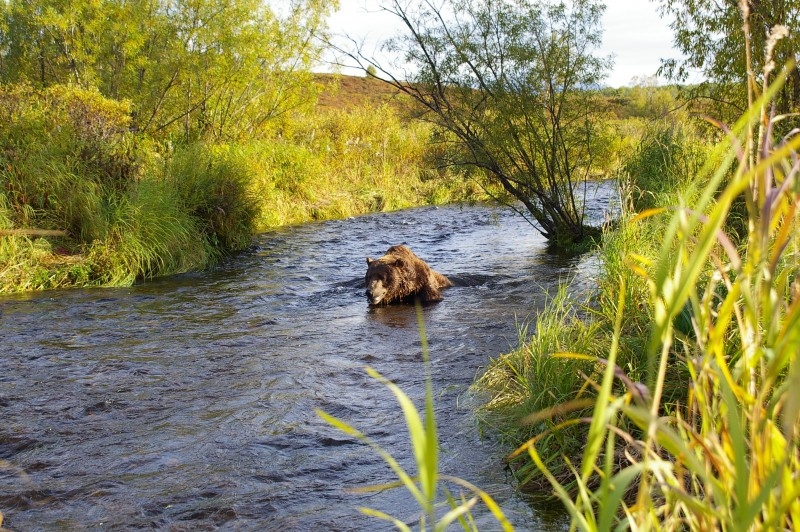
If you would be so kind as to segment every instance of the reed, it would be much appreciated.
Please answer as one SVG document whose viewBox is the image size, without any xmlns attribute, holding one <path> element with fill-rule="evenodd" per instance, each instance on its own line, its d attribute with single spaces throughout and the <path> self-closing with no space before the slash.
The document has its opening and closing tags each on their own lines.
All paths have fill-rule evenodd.
<svg viewBox="0 0 800 532">
<path fill-rule="evenodd" d="M 320 410 L 316 411 L 317 415 L 334 427 L 368 445 L 382 458 L 399 479 L 395 482 L 376 486 L 360 487 L 356 491 L 368 492 L 403 487 L 412 495 L 420 509 L 419 530 L 445 531 L 449 525 L 457 522 L 466 530 L 478 530 L 471 513 L 478 502 L 484 503 L 503 530 L 510 531 L 512 527 L 497 504 L 490 495 L 472 484 L 460 478 L 444 475 L 439 472 L 437 430 L 434 412 L 433 388 L 430 371 L 430 359 L 421 306 L 418 302 L 416 307 L 417 319 L 421 340 L 426 379 L 426 387 L 423 416 L 408 396 L 398 387 L 372 368 L 367 367 L 367 373 L 384 384 L 393 394 L 404 414 L 417 470 L 415 476 L 407 473 L 392 455 L 364 433 L 345 422 Z M 362 513 L 390 522 L 399 530 L 410 531 L 410 527 L 400 519 L 375 509 L 361 508 Z M 447 486 L 457 486 L 461 491 L 456 497 Z M 439 501 L 437 493 L 444 490 L 444 509 Z"/>
<path fill-rule="evenodd" d="M 633 379 L 618 365 L 629 301 L 626 276 L 618 277 L 615 327 L 602 378 L 586 378 L 597 397 L 579 461 L 566 460 L 576 488 L 571 492 L 546 463 L 534 438 L 519 447 L 513 456 L 527 454 L 546 478 L 571 515 L 574 527 L 584 530 L 606 530 L 614 528 L 707 530 L 794 529 L 800 526 L 800 398 L 797 356 L 800 351 L 800 286 L 796 277 L 800 247 L 797 206 L 800 199 L 800 131 L 795 130 L 782 139 L 772 139 L 775 123 L 786 118 L 769 115 L 770 105 L 782 80 L 763 84 L 761 98 L 755 99 L 748 113 L 731 129 L 719 124 L 726 134 L 702 171 L 705 184 L 690 208 L 684 205 L 671 209 L 654 257 L 630 253 L 626 260 L 647 287 L 652 320 L 645 349 L 648 369 L 640 382 Z M 743 197 L 746 208 L 746 239 L 738 247 L 726 230 L 738 200 Z M 688 386 L 682 399 L 667 395 L 670 370 L 681 365 L 688 374 Z M 663 209 L 644 211 L 629 223 L 646 224 L 665 213 Z M 688 319 L 688 331 L 680 331 L 678 325 L 682 315 Z"/>
</svg>

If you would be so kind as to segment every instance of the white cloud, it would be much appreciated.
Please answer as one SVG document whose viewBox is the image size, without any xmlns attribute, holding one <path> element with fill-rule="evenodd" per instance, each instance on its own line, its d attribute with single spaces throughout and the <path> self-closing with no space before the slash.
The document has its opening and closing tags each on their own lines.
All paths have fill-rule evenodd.
<svg viewBox="0 0 800 532">
<path fill-rule="evenodd" d="M 669 27 L 670 21 L 661 18 L 657 11 L 657 3 L 646 0 L 606 0 L 607 7 L 603 22 L 604 29 L 603 44 L 601 51 L 603 55 L 613 54 L 615 66 L 605 83 L 614 87 L 628 85 L 634 76 L 654 76 L 660 65 L 660 60 L 680 56 L 679 52 L 672 47 L 672 31 Z"/>
</svg>

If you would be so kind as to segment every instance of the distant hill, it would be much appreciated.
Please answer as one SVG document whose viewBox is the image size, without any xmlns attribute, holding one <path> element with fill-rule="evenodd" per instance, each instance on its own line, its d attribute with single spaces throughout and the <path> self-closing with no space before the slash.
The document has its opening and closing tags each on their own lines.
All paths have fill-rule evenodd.
<svg viewBox="0 0 800 532">
<path fill-rule="evenodd" d="M 378 106 L 386 104 L 403 108 L 407 108 L 410 99 L 386 83 L 371 77 L 363 77 L 331 74 L 317 73 L 315 79 L 323 88 L 318 100 L 317 106 L 322 109 L 348 109 L 366 106 Z"/>
<path fill-rule="evenodd" d="M 421 106 L 389 84 L 372 77 L 364 76 L 353 76 L 325 73 L 314 73 L 314 79 L 322 88 L 317 103 L 318 108 L 324 110 L 346 110 L 361 107 L 376 107 L 386 104 L 396 108 L 402 116 L 408 118 L 414 115 L 418 116 L 424 112 Z M 632 108 L 631 88 L 613 89 L 601 89 L 591 88 L 602 97 L 606 109 L 616 118 L 625 118 L 631 116 L 643 116 L 640 111 Z M 677 86 L 664 86 L 657 89 L 665 94 L 678 91 Z M 677 95 L 673 94 L 670 98 L 674 99 Z"/>
</svg>

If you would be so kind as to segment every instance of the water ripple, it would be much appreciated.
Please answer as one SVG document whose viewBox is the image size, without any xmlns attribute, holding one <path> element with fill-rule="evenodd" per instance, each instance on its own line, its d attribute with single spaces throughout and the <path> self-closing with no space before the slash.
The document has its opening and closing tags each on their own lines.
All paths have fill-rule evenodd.
<svg viewBox="0 0 800 532">
<path fill-rule="evenodd" d="M 548 526 L 506 483 L 495 444 L 478 438 L 466 389 L 489 359 L 509 350 L 517 340 L 514 323 L 533 316 L 560 281 L 596 268 L 591 257 L 570 261 L 547 254 L 543 239 L 524 221 L 509 211 L 483 206 L 425 208 L 284 228 L 256 237 L 253 248 L 211 272 L 188 274 L 121 289 L 58 291 L 0 299 L 3 351 L 0 357 L 0 464 L 0 504 L 7 526 L 13 530 L 127 528 L 270 530 L 373 530 L 377 523 L 354 510 L 359 505 L 371 506 L 414 522 L 416 509 L 406 494 L 397 490 L 355 495 L 345 489 L 394 480 L 390 470 L 368 449 L 322 422 L 313 412 L 318 407 L 362 429 L 412 469 L 404 422 L 392 394 L 363 371 L 368 364 L 399 384 L 419 405 L 424 394 L 424 373 L 414 308 L 406 306 L 367 309 L 362 286 L 366 256 L 380 256 L 391 244 L 406 243 L 438 270 L 452 275 L 458 286 L 446 290 L 443 302 L 423 309 L 430 346 L 444 472 L 468 479 L 494 493 L 519 530 L 560 529 L 562 520 Z"/>
</svg>

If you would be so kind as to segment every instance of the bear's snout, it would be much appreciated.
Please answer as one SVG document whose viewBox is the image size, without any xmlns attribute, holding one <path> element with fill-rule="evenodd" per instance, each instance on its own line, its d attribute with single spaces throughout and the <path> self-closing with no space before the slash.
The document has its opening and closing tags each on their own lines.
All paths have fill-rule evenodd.
<svg viewBox="0 0 800 532">
<path fill-rule="evenodd" d="M 381 299 L 380 295 L 375 294 L 371 289 L 366 289 L 365 294 L 370 304 L 375 305 L 379 303 Z"/>
<path fill-rule="evenodd" d="M 386 296 L 387 290 L 380 281 L 373 281 L 368 283 L 365 291 L 365 295 L 367 296 L 368 300 L 371 305 L 376 305 L 380 303 L 384 298 Z"/>
</svg>

